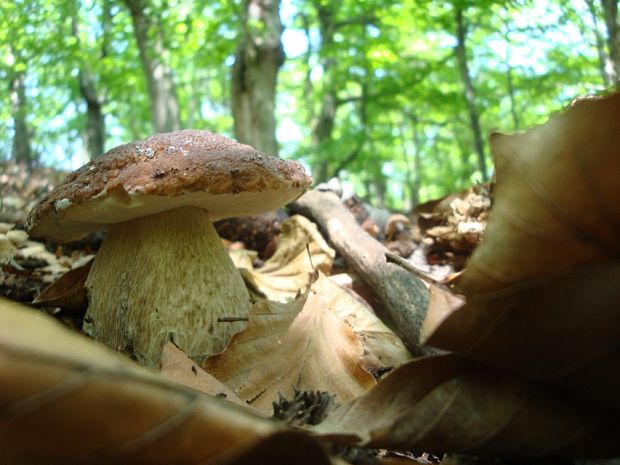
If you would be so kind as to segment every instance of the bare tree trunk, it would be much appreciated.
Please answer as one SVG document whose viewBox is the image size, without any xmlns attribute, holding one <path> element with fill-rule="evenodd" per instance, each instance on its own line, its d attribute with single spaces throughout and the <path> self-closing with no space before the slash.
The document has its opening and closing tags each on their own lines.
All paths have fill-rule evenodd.
<svg viewBox="0 0 620 465">
<path fill-rule="evenodd" d="M 90 74 L 87 70 L 82 69 L 79 73 L 79 84 L 80 92 L 87 105 L 87 123 L 83 137 L 88 154 L 90 159 L 96 158 L 105 152 L 105 119 L 102 108 L 103 102 L 97 93 L 95 86 Z"/>
<path fill-rule="evenodd" d="M 334 60 L 327 51 L 332 46 L 336 27 L 332 3 L 314 2 L 319 22 L 320 40 L 319 54 L 323 77 L 323 92 L 319 112 L 312 126 L 312 146 L 315 153 L 321 152 L 321 145 L 330 140 L 334 128 L 337 109 L 337 94 L 332 73 Z M 328 175 L 328 159 L 323 155 L 314 160 L 312 167 L 312 175 L 316 182 L 324 182 Z"/>
<path fill-rule="evenodd" d="M 451 128 L 454 141 L 456 141 L 458 147 L 461 160 L 460 167 L 457 167 L 456 177 L 459 179 L 469 179 L 475 171 L 470 164 L 471 147 L 469 138 L 463 137 L 462 122 L 457 118 L 452 120 Z M 454 180 L 455 178 L 454 167 L 451 161 L 451 157 L 442 157 L 443 165 L 445 168 L 448 178 Z"/>
<path fill-rule="evenodd" d="M 420 202 L 420 193 L 422 185 L 422 180 L 424 172 L 424 168 L 422 162 L 422 143 L 420 133 L 421 135 L 417 122 L 414 122 L 413 126 L 414 136 L 413 134 L 414 150 L 414 181 L 410 187 L 411 203 L 412 201 L 411 209 L 415 208 Z"/>
<path fill-rule="evenodd" d="M 506 60 L 506 70 L 507 88 L 508 94 L 510 101 L 510 109 L 513 121 L 514 130 L 519 130 L 521 126 L 520 118 L 519 117 L 516 106 L 516 93 L 513 82 L 512 68 L 509 63 L 509 60 Z"/>
<path fill-rule="evenodd" d="M 161 29 L 155 22 L 152 11 L 147 13 L 146 8 L 148 0 L 124 0 L 131 14 L 134 31 L 138 46 L 142 65 L 145 74 L 150 100 L 152 121 L 155 132 L 168 132 L 180 129 L 181 125 L 178 99 L 172 70 L 165 62 L 164 57 L 166 53 L 163 42 L 163 37 Z"/>
<path fill-rule="evenodd" d="M 606 73 L 610 77 L 610 81 L 616 89 L 620 89 L 620 27 L 618 23 L 618 0 L 601 0 L 605 22 L 607 30 L 607 39 L 608 59 L 605 67 Z"/>
<path fill-rule="evenodd" d="M 372 183 L 374 194 L 371 204 L 377 207 L 384 207 L 386 198 L 387 186 L 387 181 L 385 177 L 381 172 L 376 172 L 372 179 Z"/>
<path fill-rule="evenodd" d="M 506 54 L 504 58 L 504 62 L 506 69 L 506 77 L 507 89 L 510 102 L 510 110 L 513 121 L 514 130 L 519 130 L 521 125 L 516 103 L 516 92 L 513 80 L 513 71 L 510 63 L 511 59 L 510 32 L 510 24 L 508 18 L 503 17 L 504 27 L 502 34 L 504 40 L 506 44 Z"/>
<path fill-rule="evenodd" d="M 235 138 L 240 142 L 248 144 L 259 150 L 277 156 L 278 149 L 275 112 L 278 71 L 285 58 L 281 42 L 282 26 L 279 14 L 279 0 L 245 0 L 242 16 L 242 32 L 232 71 L 232 106 Z"/>
<path fill-rule="evenodd" d="M 312 130 L 312 144 L 314 151 L 318 153 L 322 144 L 331 139 L 332 132 L 334 127 L 337 108 L 335 92 L 331 89 L 325 92 L 321 100 L 321 105 L 320 112 L 316 120 Z M 312 172 L 314 179 L 318 182 L 324 182 L 328 176 L 328 159 L 322 156 L 315 160 L 312 166 Z"/>
<path fill-rule="evenodd" d="M 478 159 L 478 167 L 484 181 L 488 181 L 488 174 L 486 168 L 486 158 L 483 139 L 481 130 L 479 113 L 475 101 L 475 90 L 472 81 L 468 65 L 466 49 L 466 37 L 467 33 L 463 16 L 463 10 L 459 7 L 455 5 L 455 16 L 456 26 L 457 44 L 455 48 L 455 52 L 462 80 L 463 81 L 471 128 L 474 138 L 474 144 Z"/>
<path fill-rule="evenodd" d="M 315 118 L 315 108 L 313 96 L 314 91 L 314 87 L 311 76 L 312 72 L 312 65 L 311 63 L 313 52 L 311 30 L 310 20 L 307 15 L 302 13 L 301 18 L 303 24 L 303 28 L 308 45 L 304 55 L 304 60 L 306 67 L 306 72 L 304 78 L 304 103 L 307 113 L 306 123 L 310 128 Z"/>
<path fill-rule="evenodd" d="M 91 160 L 99 156 L 104 153 L 105 139 L 105 118 L 103 112 L 103 99 L 97 91 L 91 72 L 86 68 L 84 62 L 80 66 L 78 77 L 80 94 L 86 103 L 87 109 L 87 120 L 83 135 L 84 144 L 86 148 L 88 155 Z M 76 3 L 72 19 L 72 34 L 77 41 L 79 46 L 80 41 L 79 32 L 79 4 Z M 104 20 L 104 36 L 107 32 Z M 105 49 L 102 48 L 102 55 L 105 55 Z"/>
<path fill-rule="evenodd" d="M 336 21 L 334 15 L 333 3 L 315 1 L 314 3 L 319 21 L 319 26 L 321 39 L 320 54 L 320 61 L 323 73 L 323 87 L 320 110 L 312 126 L 312 146 L 315 154 L 319 154 L 313 161 L 312 170 L 313 178 L 318 182 L 326 181 L 328 177 L 338 176 L 361 152 L 368 138 L 367 116 L 368 90 L 371 80 L 372 72 L 369 61 L 365 60 L 366 78 L 361 84 L 361 95 L 343 99 L 338 99 L 338 91 L 335 81 L 334 67 L 335 59 L 330 53 L 330 49 L 334 41 L 334 36 L 337 29 L 344 26 L 355 25 L 363 26 L 361 33 L 365 39 L 366 32 L 366 25 L 374 23 L 376 19 L 372 16 L 366 16 Z M 323 153 L 323 146 L 331 140 L 338 108 L 342 105 L 349 103 L 358 103 L 358 112 L 363 129 L 357 142 L 345 156 L 341 158 L 336 167 L 329 171 L 330 153 Z"/>
<path fill-rule="evenodd" d="M 26 119 L 27 113 L 27 106 L 25 90 L 25 80 L 26 76 L 24 72 L 16 72 L 10 79 L 9 95 L 11 104 L 11 110 L 14 126 L 14 133 L 11 151 L 11 162 L 16 163 L 24 163 L 30 168 L 34 160 L 31 148 L 30 133 Z"/>
<path fill-rule="evenodd" d="M 421 183 L 423 171 L 421 155 L 422 144 L 420 134 L 418 120 L 415 114 L 407 113 L 408 119 L 411 123 L 413 134 L 411 141 L 413 146 L 413 161 L 412 161 L 407 148 L 406 139 L 406 121 L 404 118 L 399 128 L 403 154 L 404 155 L 406 191 L 408 194 L 410 203 L 405 210 L 410 211 L 418 205 L 420 201 L 420 195 Z"/>
<path fill-rule="evenodd" d="M 605 87 L 608 87 L 611 83 L 611 77 L 606 70 L 607 56 L 605 48 L 605 41 L 601 34 L 600 29 L 599 31 L 598 17 L 594 0 L 584 0 L 587 6 L 594 26 L 593 30 L 597 52 L 599 60 L 599 71 L 603 80 Z"/>
</svg>

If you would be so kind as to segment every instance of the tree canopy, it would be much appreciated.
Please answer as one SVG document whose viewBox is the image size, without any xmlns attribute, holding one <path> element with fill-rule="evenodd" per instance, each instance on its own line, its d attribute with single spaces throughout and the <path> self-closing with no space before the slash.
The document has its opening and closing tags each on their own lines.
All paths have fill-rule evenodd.
<svg viewBox="0 0 620 465">
<path fill-rule="evenodd" d="M 223 133 L 288 158 L 297 158 L 310 167 L 316 183 L 337 175 L 370 202 L 406 210 L 420 202 L 486 179 L 493 172 L 486 135 L 493 130 L 518 131 L 539 123 L 577 97 L 618 86 L 619 44 L 616 0 L 586 0 L 577 2 L 514 0 L 509 2 L 458 0 L 435 2 L 424 0 L 383 1 L 269 0 L 241 0 L 205 3 L 193 0 L 18 0 L 0 3 L 0 79 L 5 90 L 0 111 L 0 160 L 74 168 L 110 147 L 157 132 L 192 127 Z"/>
</svg>

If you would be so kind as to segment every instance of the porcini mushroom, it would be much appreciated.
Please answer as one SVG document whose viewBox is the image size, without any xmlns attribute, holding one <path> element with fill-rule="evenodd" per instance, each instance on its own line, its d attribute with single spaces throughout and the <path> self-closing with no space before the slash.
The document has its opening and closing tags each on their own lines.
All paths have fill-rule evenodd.
<svg viewBox="0 0 620 465">
<path fill-rule="evenodd" d="M 27 221 L 28 232 L 34 237 L 48 237 L 63 241 L 75 240 L 94 230 L 107 227 L 109 231 L 98 253 L 86 283 L 90 303 L 83 324 L 84 332 L 112 347 L 129 353 L 146 366 L 157 366 L 164 342 L 170 339 L 192 356 L 215 353 L 223 350 L 230 336 L 246 324 L 217 322 L 220 317 L 246 317 L 250 304 L 249 295 L 241 277 L 223 247 L 211 222 L 228 217 L 250 215 L 277 208 L 296 199 L 307 189 L 311 181 L 300 164 L 267 155 L 219 135 L 199 130 L 184 130 L 155 136 L 115 148 L 74 172 L 31 212 Z"/>
</svg>

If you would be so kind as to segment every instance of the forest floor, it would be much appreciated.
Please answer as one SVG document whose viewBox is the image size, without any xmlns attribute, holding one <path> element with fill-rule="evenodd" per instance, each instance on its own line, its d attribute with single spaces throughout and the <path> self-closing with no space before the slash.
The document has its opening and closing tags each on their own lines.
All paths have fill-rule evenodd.
<svg viewBox="0 0 620 465">
<path fill-rule="evenodd" d="M 474 275 L 480 263 L 467 262 L 481 243 L 495 200 L 490 185 L 480 185 L 419 206 L 412 212 L 394 212 L 366 204 L 357 197 L 342 198 L 336 182 L 318 186 L 285 209 L 247 218 L 233 218 L 215 223 L 223 245 L 242 276 L 254 303 L 245 319 L 223 318 L 218 323 L 248 324 L 232 336 L 222 352 L 207 356 L 186 353 L 172 342 L 165 342 L 155 373 L 141 371 L 131 345 L 125 348 L 127 358 L 80 336 L 89 304 L 86 288 L 90 267 L 106 234 L 104 230 L 67 244 L 29 237 L 24 228 L 29 211 L 61 181 L 65 173 L 12 165 L 1 167 L 0 250 L 0 364 L 7 390 L 0 390 L 0 438 L 9 437 L 8 459 L 30 457 L 29 463 L 100 463 L 87 458 L 95 450 L 104 451 L 118 463 L 193 463 L 239 465 L 254 463 L 343 464 L 527 464 L 479 457 L 545 457 L 551 449 L 553 459 L 581 454 L 606 457 L 617 451 L 617 426 L 597 404 L 599 397 L 614 404 L 613 386 L 604 385 L 594 404 L 584 407 L 570 394 L 582 384 L 561 391 L 532 375 L 522 378 L 495 368 L 503 363 L 511 370 L 535 369 L 539 359 L 564 364 L 564 349 L 555 345 L 573 319 L 555 313 L 588 310 L 592 304 L 606 309 L 614 294 L 583 306 L 569 275 L 510 288 L 508 292 L 462 295 L 463 272 Z M 543 356 L 535 353 L 522 366 L 521 353 L 510 344 L 523 345 L 523 338 L 513 339 L 521 320 L 511 313 L 516 301 L 526 315 L 523 325 L 536 327 L 532 337 L 542 337 Z M 484 256 L 498 261 L 493 267 L 513 274 L 521 256 L 505 259 L 502 241 Z M 121 410 L 132 408 L 134 415 L 108 416 L 107 403 Z M 532 263 L 549 251 L 544 247 L 524 263 Z M 602 273 L 617 273 L 614 263 L 602 266 Z M 580 282 L 597 277 L 596 268 L 591 275 L 576 275 Z M 223 438 L 217 441 L 195 442 L 204 435 Z M 84 434 L 82 456 L 74 439 Z M 473 361 L 460 356 L 474 349 Z M 466 450 L 471 456 L 444 454 Z M 611 318 L 601 310 L 601 325 Z M 63 325 L 51 325 L 49 316 Z"/>
<path fill-rule="evenodd" d="M 355 196 L 342 199 L 343 204 L 353 215 L 361 228 L 395 254 L 409 261 L 412 265 L 438 282 L 447 282 L 464 267 L 465 262 L 482 237 L 491 203 L 488 185 L 476 187 L 423 204 L 410 213 L 392 212 L 384 208 L 371 206 Z M 105 235 L 102 231 L 70 244 L 57 243 L 53 241 L 29 238 L 24 230 L 27 216 L 31 209 L 50 192 L 68 174 L 48 168 L 29 169 L 20 165 L 1 165 L 0 170 L 0 251 L 4 272 L 0 290 L 0 294 L 18 302 L 31 303 L 42 290 L 69 270 L 81 266 L 93 258 Z M 226 246 L 232 250 L 247 249 L 258 253 L 255 263 L 258 268 L 275 252 L 281 224 L 289 215 L 283 210 L 253 217 L 222 221 L 216 227 Z M 347 268 L 341 257 L 335 260 L 341 269 Z"/>
<path fill-rule="evenodd" d="M 0 260 L 2 264 L 0 294 L 14 302 L 34 305 L 79 333 L 88 302 L 83 285 L 90 265 L 106 233 L 98 232 L 76 242 L 65 244 L 29 237 L 25 230 L 25 224 L 29 211 L 61 181 L 65 174 L 45 168 L 30 170 L 22 166 L 4 165 L 0 177 L 1 192 L 0 227 Z M 414 270 L 431 282 L 449 284 L 461 271 L 467 258 L 481 239 L 491 203 L 488 186 L 477 187 L 419 206 L 415 211 L 408 214 L 370 206 L 354 196 L 341 200 L 344 211 L 351 212 L 358 227 L 391 253 L 407 261 Z M 236 263 L 246 263 L 249 257 L 251 273 L 260 273 L 265 264 L 269 263 L 280 247 L 281 224 L 290 220 L 289 214 L 282 210 L 253 217 L 220 221 L 216 226 L 224 244 Z M 311 264 L 332 277 L 361 301 L 377 302 L 377 296 L 360 282 L 358 275 L 349 272 L 348 257 L 336 254 L 328 267 L 322 267 L 320 257 L 312 254 Z M 393 453 L 384 450 L 379 456 L 374 448 L 367 452 L 346 447 L 337 451 L 342 464 L 345 459 L 355 463 L 438 463 L 440 459 L 433 454 Z M 311 410 L 313 404 L 303 397 L 315 391 L 296 391 L 293 398 L 287 401 L 279 392 L 281 403 L 274 403 L 275 417 L 298 421 L 300 410 Z M 308 281 L 302 286 L 292 278 L 289 284 L 277 283 L 275 292 L 263 289 L 263 295 L 279 297 L 286 288 L 289 297 L 304 291 Z M 373 374 L 378 380 L 390 367 L 375 367 Z M 172 373 L 171 377 L 183 384 L 183 376 Z M 333 397 L 333 393 L 325 391 L 324 395 Z"/>
</svg>

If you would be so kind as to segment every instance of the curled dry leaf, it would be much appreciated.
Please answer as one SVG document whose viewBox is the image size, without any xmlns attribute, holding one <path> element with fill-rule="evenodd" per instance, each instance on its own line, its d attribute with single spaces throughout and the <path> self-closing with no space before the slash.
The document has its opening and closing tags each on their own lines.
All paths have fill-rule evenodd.
<svg viewBox="0 0 620 465">
<path fill-rule="evenodd" d="M 273 434 L 254 446 L 233 451 L 216 461 L 213 465 L 258 465 L 262 464 L 277 465 L 349 465 L 336 459 L 330 460 L 324 448 L 312 438 L 306 434 L 294 431 L 282 431 Z"/>
<path fill-rule="evenodd" d="M 54 465 L 91 464 L 243 464 L 239 456 L 257 447 L 280 429 L 278 425 L 232 404 L 202 394 L 142 369 L 106 348 L 64 328 L 49 317 L 23 306 L 0 298 L 0 445 L 1 463 L 20 463 Z M 288 457 L 297 450 L 296 441 L 319 463 L 328 463 L 320 447 L 309 438 L 291 435 L 288 441 L 277 440 L 269 443 L 273 454 L 277 455 L 284 450 Z"/>
<path fill-rule="evenodd" d="M 382 322 L 374 313 L 372 308 L 340 286 L 330 279 L 322 275 L 312 286 L 314 292 L 321 294 L 324 304 L 335 312 L 341 320 L 345 321 L 356 334 L 363 344 L 364 352 L 361 361 L 362 366 L 367 370 L 374 372 L 397 366 L 408 360 L 412 357 L 399 337 Z"/>
<path fill-rule="evenodd" d="M 13 243 L 5 234 L 0 234 L 0 265 L 10 260 L 15 254 L 17 250 L 16 246 Z"/>
<path fill-rule="evenodd" d="M 421 339 L 426 340 L 431 333 L 450 315 L 465 304 L 465 298 L 459 295 L 442 285 L 434 284 L 429 285 L 429 308 L 422 328 Z"/>
<path fill-rule="evenodd" d="M 341 403 L 361 394 L 375 384 L 374 379 L 359 363 L 364 353 L 364 347 L 350 326 L 341 320 L 330 306 L 322 292 L 313 288 L 306 294 L 287 304 L 264 301 L 254 305 L 250 311 L 248 329 L 233 336 L 228 347 L 223 353 L 207 358 L 204 363 L 205 370 L 227 385 L 244 400 L 260 411 L 268 415 L 272 414 L 272 403 L 277 400 L 280 394 L 291 399 L 295 390 L 323 390 L 335 395 Z"/>
<path fill-rule="evenodd" d="M 222 383 L 212 376 L 207 373 L 191 359 L 179 348 L 169 341 L 163 347 L 160 372 L 165 377 L 184 385 L 214 397 L 218 397 L 239 405 L 248 406 L 235 393 Z"/>
<path fill-rule="evenodd" d="M 285 301 L 291 299 L 308 288 L 317 270 L 326 273 L 330 272 L 335 252 L 329 246 L 318 231 L 316 225 L 303 216 L 295 215 L 282 222 L 280 241 L 274 255 L 259 270 L 247 269 L 241 270 L 250 290 L 262 297 L 276 301 Z"/>
<path fill-rule="evenodd" d="M 510 375 L 504 375 L 448 355 L 417 359 L 398 368 L 386 376 L 370 391 L 333 411 L 324 422 L 314 428 L 315 432 L 326 435 L 334 440 L 349 441 L 357 439 L 372 447 L 407 450 L 424 450 L 439 454 L 447 451 L 476 455 L 493 455 L 509 458 L 551 457 L 562 458 L 611 457 L 620 452 L 619 429 L 616 421 L 611 421 L 603 412 L 585 408 L 579 402 L 556 389 L 523 382 Z"/>
<path fill-rule="evenodd" d="M 516 135 L 493 134 L 491 144 L 495 159 L 497 183 L 494 202 L 484 240 L 469 261 L 460 285 L 468 304 L 449 315 L 439 326 L 429 329 L 427 343 L 530 377 L 554 383 L 620 411 L 620 288 L 620 240 L 620 119 L 620 93 L 608 97 L 576 101 L 570 109 L 553 117 L 544 125 Z"/>
<path fill-rule="evenodd" d="M 32 304 L 44 306 L 59 307 L 66 311 L 82 313 L 86 310 L 88 303 L 85 285 L 92 263 L 92 259 L 84 265 L 72 269 L 65 273 L 35 297 Z"/>
<path fill-rule="evenodd" d="M 258 255 L 257 251 L 250 250 L 243 248 L 238 249 L 228 249 L 228 253 L 236 268 L 244 268 L 252 271 L 254 261 L 257 259 Z"/>
</svg>

